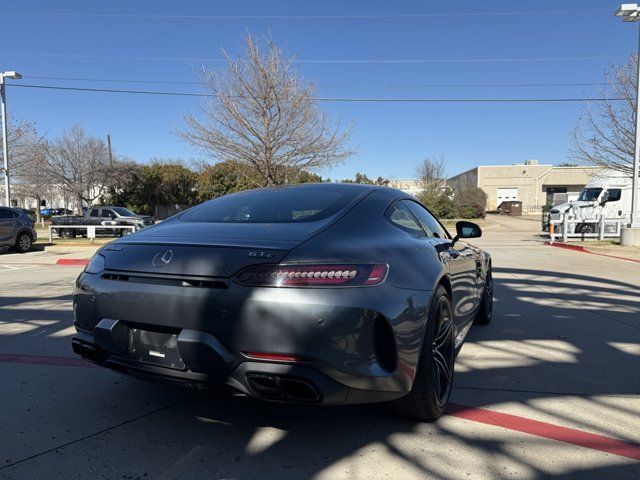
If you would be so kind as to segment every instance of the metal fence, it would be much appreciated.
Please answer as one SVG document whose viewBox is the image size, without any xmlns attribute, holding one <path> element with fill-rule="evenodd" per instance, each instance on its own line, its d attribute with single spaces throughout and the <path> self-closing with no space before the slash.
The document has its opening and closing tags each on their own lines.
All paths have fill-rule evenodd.
<svg viewBox="0 0 640 480">
<path fill-rule="evenodd" d="M 528 206 L 523 206 L 523 213 L 530 214 L 535 214 L 540 213 L 544 210 L 542 205 L 526 205 Z"/>
<path fill-rule="evenodd" d="M 86 230 L 87 238 L 93 239 L 99 231 L 111 230 L 131 230 L 130 234 L 136 231 L 137 227 L 132 225 L 50 225 L 48 228 L 49 243 L 53 243 L 53 233 L 66 229 L 77 229 Z"/>
<path fill-rule="evenodd" d="M 591 239 L 603 240 L 606 238 L 620 238 L 621 226 L 629 224 L 630 219 L 625 217 L 609 218 L 602 217 L 599 219 L 588 220 L 582 219 L 576 219 L 568 220 L 566 217 L 562 220 L 549 220 L 549 226 L 550 242 L 552 243 L 561 237 L 562 242 L 566 242 L 570 239 Z M 580 232 L 575 232 L 577 224 L 583 226 Z M 593 225 L 593 228 L 586 229 L 584 225 Z"/>
</svg>

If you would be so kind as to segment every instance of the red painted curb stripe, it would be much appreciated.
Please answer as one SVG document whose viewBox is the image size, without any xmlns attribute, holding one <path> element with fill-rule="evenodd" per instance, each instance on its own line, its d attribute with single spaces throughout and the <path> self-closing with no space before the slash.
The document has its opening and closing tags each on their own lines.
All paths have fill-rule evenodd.
<svg viewBox="0 0 640 480">
<path fill-rule="evenodd" d="M 480 423 L 499 427 L 587 448 L 633 459 L 640 460 L 640 445 L 623 441 L 600 435 L 517 416 L 481 408 L 472 407 L 456 404 L 449 404 L 446 411 L 447 415 Z M 0 362 L 57 366 L 87 367 L 91 368 L 96 366 L 79 358 L 28 355 L 8 354 L 0 354 Z"/>
<path fill-rule="evenodd" d="M 640 260 L 636 259 L 601 253 L 591 251 L 586 248 L 582 246 L 573 245 L 560 242 L 556 242 L 552 243 L 548 241 L 544 243 L 545 245 L 577 251 L 594 255 L 601 256 L 623 260 L 638 263 L 640 263 Z"/>
<path fill-rule="evenodd" d="M 544 245 L 549 245 L 555 247 L 560 248 L 577 251 L 588 253 L 590 253 L 584 247 L 576 245 L 573 245 L 561 242 L 555 242 L 551 243 L 550 241 L 546 241 Z"/>
<path fill-rule="evenodd" d="M 81 367 L 94 367 L 96 366 L 80 358 L 45 356 L 28 355 L 8 354 L 0 354 L 0 362 L 24 364 L 60 366 Z"/>
<path fill-rule="evenodd" d="M 72 266 L 84 266 L 88 264 L 89 260 L 90 259 L 76 259 L 67 258 L 63 259 L 58 259 L 56 263 L 57 265 Z"/>
<path fill-rule="evenodd" d="M 633 459 L 640 460 L 640 445 L 619 440 L 570 428 L 554 425 L 549 423 L 485 409 L 454 404 L 450 404 L 447 409 L 447 414 L 456 417 L 525 433 L 587 448 Z"/>
</svg>

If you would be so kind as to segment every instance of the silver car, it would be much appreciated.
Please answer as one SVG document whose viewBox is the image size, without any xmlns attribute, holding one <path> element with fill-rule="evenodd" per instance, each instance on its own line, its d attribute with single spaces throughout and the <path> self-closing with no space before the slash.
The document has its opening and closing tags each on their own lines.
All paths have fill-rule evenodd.
<svg viewBox="0 0 640 480">
<path fill-rule="evenodd" d="M 15 250 L 21 253 L 29 251 L 32 247 L 37 238 L 37 235 L 34 227 L 34 223 L 25 211 L 16 208 L 0 207 L 0 247 L 11 247 Z"/>
</svg>

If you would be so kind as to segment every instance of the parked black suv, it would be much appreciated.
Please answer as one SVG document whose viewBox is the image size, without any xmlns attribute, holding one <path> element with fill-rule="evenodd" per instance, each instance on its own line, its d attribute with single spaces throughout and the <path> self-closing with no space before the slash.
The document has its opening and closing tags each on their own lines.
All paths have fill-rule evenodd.
<svg viewBox="0 0 640 480">
<path fill-rule="evenodd" d="M 19 209 L 4 207 L 0 207 L 0 247 L 12 247 L 19 252 L 23 253 L 31 249 L 33 244 L 37 240 L 37 235 L 34 227 L 34 223 L 25 211 Z"/>
</svg>

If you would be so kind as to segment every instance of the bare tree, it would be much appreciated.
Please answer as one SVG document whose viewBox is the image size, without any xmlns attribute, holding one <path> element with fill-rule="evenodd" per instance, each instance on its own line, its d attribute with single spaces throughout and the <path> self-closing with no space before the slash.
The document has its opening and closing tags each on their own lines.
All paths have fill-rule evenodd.
<svg viewBox="0 0 640 480">
<path fill-rule="evenodd" d="M 28 157 L 35 140 L 37 137 L 35 126 L 31 123 L 17 119 L 13 119 L 8 126 L 8 142 L 9 158 L 10 162 L 9 167 L 9 177 L 19 176 L 19 168 L 21 164 Z M 3 139 L 0 135 L 0 170 L 3 180 L 5 173 L 3 168 L 4 162 Z"/>
<path fill-rule="evenodd" d="M 104 193 L 108 187 L 113 173 L 110 168 L 109 153 L 105 144 L 101 139 L 88 135 L 80 126 L 76 125 L 63 133 L 55 140 L 46 144 L 44 150 L 46 162 L 45 170 L 53 183 L 58 185 L 71 193 L 77 201 L 77 209 L 81 214 L 83 201 L 90 205 Z"/>
<path fill-rule="evenodd" d="M 609 99 L 599 103 L 594 107 L 585 107 L 573 132 L 573 145 L 571 156 L 576 160 L 589 163 L 623 172 L 631 176 L 633 171 L 633 161 L 635 148 L 636 94 L 637 56 L 633 55 L 626 64 L 613 66 L 606 74 L 606 85 L 603 89 L 602 96 Z"/>
<path fill-rule="evenodd" d="M 294 60 L 284 58 L 282 53 L 272 41 L 267 40 L 265 53 L 261 51 L 257 41 L 248 35 L 246 39 L 246 57 L 233 59 L 223 51 L 228 64 L 224 70 L 213 72 L 202 69 L 205 88 L 212 94 L 201 106 L 200 115 L 190 114 L 186 117 L 187 129 L 179 133 L 184 140 L 203 149 L 219 161 L 228 160 L 250 165 L 254 168 L 265 185 L 285 184 L 301 170 L 312 171 L 340 163 L 354 153 L 347 146 L 349 128 L 341 129 L 340 125 L 332 126 L 324 112 L 319 110 L 316 102 L 314 85 L 305 83 L 293 67 Z"/>
<path fill-rule="evenodd" d="M 25 146 L 24 152 L 20 159 L 12 169 L 17 180 L 16 185 L 16 190 L 20 192 L 23 197 L 34 199 L 36 204 L 36 221 L 40 222 L 41 219 L 40 210 L 43 198 L 55 189 L 50 176 L 47 172 L 47 161 L 45 153 L 45 147 L 42 139 L 34 136 L 28 146 Z"/>
<path fill-rule="evenodd" d="M 433 157 L 426 157 L 416 170 L 417 178 L 423 189 L 421 196 L 427 199 L 434 200 L 439 194 L 441 189 L 444 184 L 445 176 L 444 157 L 437 158 Z"/>
</svg>

